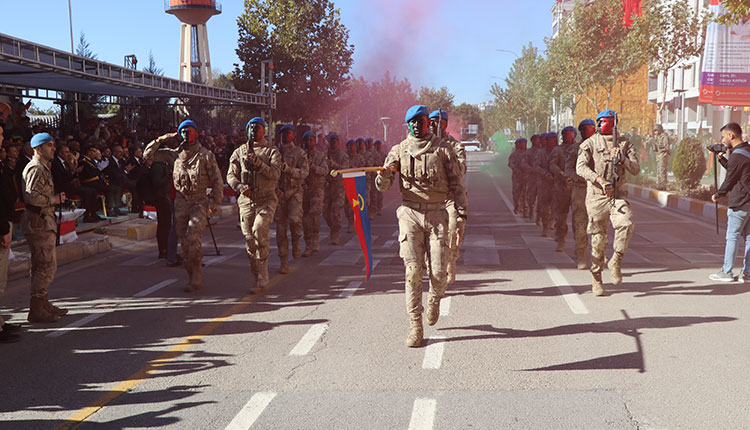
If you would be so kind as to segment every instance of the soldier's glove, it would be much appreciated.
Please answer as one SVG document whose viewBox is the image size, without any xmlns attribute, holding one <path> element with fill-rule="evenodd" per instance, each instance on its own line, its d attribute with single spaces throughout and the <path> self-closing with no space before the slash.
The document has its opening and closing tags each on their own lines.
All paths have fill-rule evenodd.
<svg viewBox="0 0 750 430">
<path fill-rule="evenodd" d="M 219 207 L 218 203 L 211 203 L 209 207 L 209 215 L 211 215 L 218 214 L 219 208 Z"/>
<path fill-rule="evenodd" d="M 292 169 L 285 161 L 282 165 L 282 171 L 287 174 L 291 174 Z"/>
</svg>

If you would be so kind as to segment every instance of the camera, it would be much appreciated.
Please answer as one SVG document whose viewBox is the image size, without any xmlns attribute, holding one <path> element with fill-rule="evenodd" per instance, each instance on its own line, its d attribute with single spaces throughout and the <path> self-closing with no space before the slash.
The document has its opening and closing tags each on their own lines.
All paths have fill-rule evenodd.
<svg viewBox="0 0 750 430">
<path fill-rule="evenodd" d="M 718 154 L 722 154 L 727 152 L 728 148 L 724 145 L 719 143 L 711 145 L 707 145 L 707 150 L 714 153 Z"/>
</svg>

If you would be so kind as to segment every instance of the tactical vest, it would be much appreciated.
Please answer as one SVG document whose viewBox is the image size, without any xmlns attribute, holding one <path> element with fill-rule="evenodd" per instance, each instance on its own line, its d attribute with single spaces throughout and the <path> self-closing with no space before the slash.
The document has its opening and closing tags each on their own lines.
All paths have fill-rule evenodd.
<svg viewBox="0 0 750 430">
<path fill-rule="evenodd" d="M 436 144 L 417 159 L 411 156 L 407 150 L 406 140 L 398 146 L 400 165 L 400 187 L 403 200 L 420 203 L 444 203 L 447 199 L 449 191 L 448 177 L 445 168 L 446 152 L 451 150 L 444 143 Z"/>
</svg>

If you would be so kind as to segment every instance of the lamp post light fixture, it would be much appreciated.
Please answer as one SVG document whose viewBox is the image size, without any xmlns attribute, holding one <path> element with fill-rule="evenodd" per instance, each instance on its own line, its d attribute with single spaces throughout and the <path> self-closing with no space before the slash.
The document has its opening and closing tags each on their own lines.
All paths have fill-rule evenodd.
<svg viewBox="0 0 750 430">
<path fill-rule="evenodd" d="M 389 117 L 381 117 L 380 120 L 382 123 L 384 128 L 383 143 L 385 144 L 387 141 L 387 121 L 389 121 L 392 119 Z"/>
</svg>

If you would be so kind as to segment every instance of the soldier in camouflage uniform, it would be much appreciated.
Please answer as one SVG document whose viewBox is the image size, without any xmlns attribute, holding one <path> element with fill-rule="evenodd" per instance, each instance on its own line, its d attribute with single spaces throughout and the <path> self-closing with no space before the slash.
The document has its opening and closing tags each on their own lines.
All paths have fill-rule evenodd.
<svg viewBox="0 0 750 430">
<path fill-rule="evenodd" d="M 382 215 L 383 203 L 383 193 L 377 188 L 373 179 L 373 183 L 372 190 L 373 194 L 371 200 L 373 207 L 373 211 L 368 213 L 378 215 Z M 382 166 L 385 160 L 386 154 L 382 149 L 382 141 L 377 139 L 374 143 L 373 156 L 373 166 Z"/>
<path fill-rule="evenodd" d="M 542 150 L 541 147 L 541 136 L 535 133 L 531 138 L 531 148 L 526 151 L 526 158 L 525 162 L 528 167 L 526 177 L 526 210 L 525 217 L 533 221 L 535 220 L 535 210 L 537 198 L 537 191 L 539 179 L 535 167 L 535 162 L 537 157 L 537 153 Z"/>
<path fill-rule="evenodd" d="M 450 250 L 447 268 L 448 278 L 449 285 L 455 281 L 456 271 L 456 263 L 460 255 L 460 246 L 462 245 L 465 228 L 465 220 L 459 220 L 454 200 L 450 195 L 446 205 L 449 217 L 449 246 Z M 462 181 L 463 183 L 466 170 L 466 153 L 461 143 L 447 132 L 448 122 L 448 114 L 443 110 L 436 110 L 429 115 L 430 123 L 430 132 L 437 136 L 439 130 L 443 141 L 447 143 L 449 147 L 453 149 L 459 164 Z"/>
<path fill-rule="evenodd" d="M 338 174 L 335 178 L 329 174 L 326 178 L 327 182 L 324 205 L 324 217 L 330 230 L 331 245 L 340 245 L 340 240 L 339 236 L 342 225 L 342 212 L 346 202 L 345 189 L 342 176 Z M 331 170 L 338 170 L 350 168 L 349 158 L 346 153 L 339 148 L 340 143 L 338 135 L 332 133 L 328 138 L 329 143 L 328 154 L 328 165 Z"/>
<path fill-rule="evenodd" d="M 223 184 L 222 175 L 213 154 L 197 142 L 198 132 L 196 124 L 190 120 L 181 122 L 177 133 L 166 134 L 149 143 L 143 154 L 145 159 L 173 166 L 173 181 L 177 193 L 175 199 L 175 227 L 177 235 L 182 245 L 189 281 L 185 289 L 186 293 L 200 290 L 202 282 L 202 234 L 210 214 L 216 213 L 223 196 Z M 163 143 L 182 137 L 182 143 L 175 149 L 160 147 Z M 212 190 L 210 199 L 206 192 L 210 186 Z"/>
<path fill-rule="evenodd" d="M 347 141 L 347 155 L 349 159 L 349 168 L 361 167 L 366 167 L 364 156 L 359 151 L 360 144 L 364 145 L 364 139 L 358 138 L 356 141 L 352 140 Z M 350 204 L 345 204 L 344 208 L 348 223 L 347 230 L 348 233 L 352 233 L 355 231 L 353 210 Z"/>
<path fill-rule="evenodd" d="M 447 283 L 446 267 L 449 258 L 446 254 L 448 238 L 448 214 L 446 210 L 446 200 L 454 198 L 459 217 L 465 220 L 467 216 L 467 206 L 466 193 L 455 153 L 448 145 L 429 132 L 428 111 L 424 105 L 416 105 L 407 110 L 405 120 L 410 131 L 406 139 L 391 149 L 385 161 L 386 169 L 378 173 L 375 184 L 382 192 L 393 186 L 394 170 L 399 172 L 399 186 L 402 198 L 402 204 L 397 211 L 399 230 L 400 255 L 405 264 L 406 307 L 410 320 L 410 331 L 405 344 L 410 347 L 420 347 L 423 339 L 422 312 L 422 266 L 426 260 L 430 263 L 430 286 L 426 318 L 428 325 L 433 325 L 438 321 L 440 300 L 444 296 Z"/>
<path fill-rule="evenodd" d="M 586 205 L 589 219 L 588 232 L 591 236 L 591 254 L 592 292 L 598 296 L 606 294 L 602 284 L 601 272 L 604 262 L 607 239 L 607 221 L 611 221 L 615 231 L 613 247 L 614 253 L 608 264 L 613 284 L 618 285 L 622 282 L 621 263 L 634 229 L 631 209 L 627 199 L 626 172 L 636 176 L 640 170 L 638 159 L 634 149 L 628 141 L 619 141 L 615 144 L 617 114 L 609 108 L 597 116 L 597 132 L 581 144 L 576 165 L 576 172 L 588 182 Z"/>
<path fill-rule="evenodd" d="M 537 224 L 542 226 L 542 237 L 548 237 L 552 222 L 552 200 L 554 179 L 549 169 L 552 149 L 556 146 L 557 138 L 556 133 L 546 133 L 540 137 L 541 148 L 537 151 L 533 166 L 538 179 L 537 192 Z"/>
<path fill-rule="evenodd" d="M 371 220 L 375 217 L 375 212 L 373 202 L 373 194 L 376 187 L 374 185 L 374 181 L 376 174 L 375 172 L 366 172 L 366 179 L 367 205 L 368 214 Z M 378 166 L 376 156 L 373 147 L 373 138 L 368 137 L 364 142 L 364 147 L 362 152 L 365 162 L 365 166 Z"/>
<path fill-rule="evenodd" d="M 525 164 L 521 161 L 526 158 L 527 142 L 526 138 L 518 138 L 515 142 L 515 149 L 510 155 L 508 161 L 508 166 L 511 170 L 512 174 L 512 195 L 514 207 L 514 214 L 526 214 L 526 205 L 524 189 L 525 189 L 525 177 L 527 172 L 524 168 Z"/>
<path fill-rule="evenodd" d="M 319 240 L 321 217 L 323 206 L 326 181 L 326 176 L 330 173 L 327 157 L 325 153 L 317 148 L 315 134 L 309 131 L 303 135 L 303 148 L 307 153 L 307 157 L 309 164 L 309 173 L 305 182 L 303 197 L 303 232 L 305 243 L 305 249 L 303 256 L 311 256 L 320 250 L 320 244 Z"/>
<path fill-rule="evenodd" d="M 572 153 L 572 145 L 575 141 L 577 133 L 575 128 L 571 126 L 567 126 L 562 131 L 562 145 L 557 145 L 551 152 L 550 171 L 554 178 L 555 220 L 555 239 L 557 243 L 556 251 L 560 252 L 564 251 L 565 244 L 568 228 L 567 224 L 571 201 L 572 181 L 567 175 L 565 171 L 567 158 L 577 157 L 577 153 Z"/>
<path fill-rule="evenodd" d="M 291 124 L 286 124 L 280 128 L 281 142 L 280 148 L 283 159 L 281 175 L 279 183 L 280 200 L 275 214 L 276 228 L 276 238 L 280 261 L 279 273 L 284 274 L 289 273 L 288 261 L 289 247 L 287 235 L 287 226 L 291 234 L 292 244 L 292 254 L 294 258 L 299 258 L 301 254 L 300 242 L 302 237 L 302 222 L 303 184 L 309 173 L 309 164 L 306 152 L 295 144 L 295 135 L 296 131 Z"/>
<path fill-rule="evenodd" d="M 270 240 L 270 228 L 278 203 L 276 189 L 283 165 L 282 155 L 276 147 L 270 144 L 265 137 L 266 125 L 262 118 L 256 117 L 250 120 L 246 127 L 248 141 L 236 148 L 230 157 L 227 181 L 238 197 L 237 202 L 239 209 L 240 226 L 246 242 L 246 249 L 255 283 L 251 288 L 252 293 L 261 293 L 269 286 L 268 264 Z"/>
<path fill-rule="evenodd" d="M 573 233 L 576 246 L 577 268 L 584 271 L 588 268 L 587 263 L 586 253 L 589 241 L 587 232 L 588 220 L 588 216 L 586 210 L 586 180 L 579 176 L 576 172 L 576 162 L 580 146 L 580 142 L 571 144 L 570 155 L 566 162 L 566 175 L 572 186 L 571 199 L 571 203 L 573 222 Z M 581 138 L 581 142 L 586 140 L 595 133 L 596 129 L 594 121 L 590 119 L 585 119 L 579 124 L 578 128 Z"/>
<path fill-rule="evenodd" d="M 54 194 L 54 185 L 51 171 L 48 165 L 53 160 L 55 148 L 52 136 L 46 133 L 38 133 L 31 138 L 31 146 L 35 154 L 22 171 L 22 195 L 26 208 L 21 223 L 21 227 L 28 244 L 31 256 L 30 309 L 27 318 L 29 322 L 51 323 L 68 313 L 66 309 L 56 307 L 48 301 L 48 288 L 52 281 L 57 268 L 56 253 L 56 241 L 57 225 L 55 217 L 55 206 L 64 203 L 66 199 L 65 193 Z"/>
<path fill-rule="evenodd" d="M 667 135 L 664 132 L 663 128 L 660 124 L 654 125 L 654 136 L 651 140 L 651 144 L 655 154 L 657 163 L 657 189 L 661 190 L 665 190 L 667 185 L 667 173 L 670 155 L 671 155 L 669 139 Z"/>
</svg>

